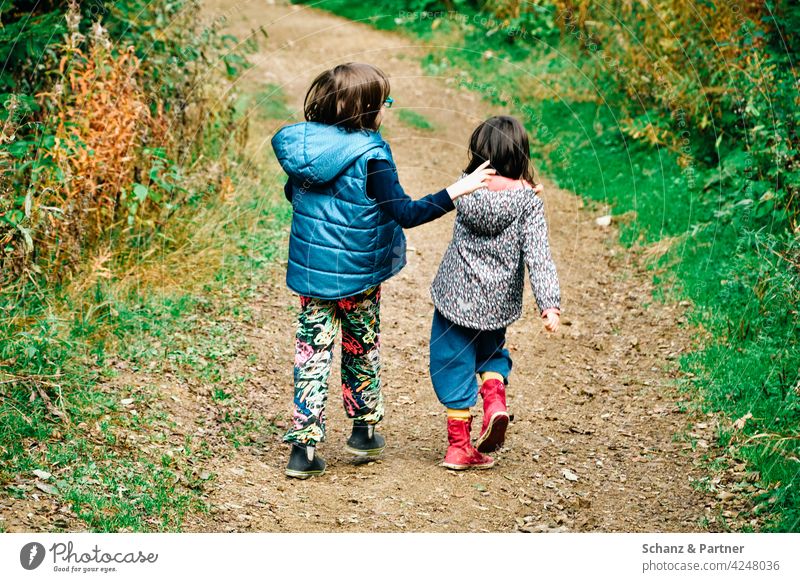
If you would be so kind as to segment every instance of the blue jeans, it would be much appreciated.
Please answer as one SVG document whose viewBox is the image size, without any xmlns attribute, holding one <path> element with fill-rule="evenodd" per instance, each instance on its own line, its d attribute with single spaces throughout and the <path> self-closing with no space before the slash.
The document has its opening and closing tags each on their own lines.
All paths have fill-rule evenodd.
<svg viewBox="0 0 800 582">
<path fill-rule="evenodd" d="M 435 309 L 432 324 L 430 347 L 430 372 L 434 389 L 440 402 L 448 408 L 465 409 L 475 405 L 479 389 L 476 374 L 492 371 L 501 374 L 506 382 L 512 367 L 512 361 L 508 352 L 505 348 L 505 328 L 490 331 L 470 329 L 456 324 L 446 319 L 439 311 Z"/>
</svg>

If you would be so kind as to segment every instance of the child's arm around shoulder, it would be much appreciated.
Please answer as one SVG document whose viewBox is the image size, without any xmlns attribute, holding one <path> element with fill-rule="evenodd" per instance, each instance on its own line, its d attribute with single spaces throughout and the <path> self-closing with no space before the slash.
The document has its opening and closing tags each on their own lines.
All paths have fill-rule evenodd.
<svg viewBox="0 0 800 582">
<path fill-rule="evenodd" d="M 486 160 L 472 172 L 463 176 L 457 181 L 446 188 L 447 191 L 453 201 L 478 189 L 485 187 L 489 179 L 496 174 L 496 170 L 490 167 L 490 160 Z"/>
<path fill-rule="evenodd" d="M 528 270 L 532 289 L 538 305 L 546 322 L 545 326 L 548 331 L 555 331 L 558 326 L 560 311 L 560 286 L 555 264 L 552 258 L 548 237 L 548 230 L 544 212 L 544 201 L 536 194 L 532 199 L 532 209 L 524 216 L 522 225 L 523 249 L 523 257 Z M 533 190 L 537 194 L 543 190 L 542 185 L 537 185 Z"/>
<path fill-rule="evenodd" d="M 452 210 L 456 201 L 483 185 L 495 173 L 495 169 L 487 168 L 488 161 L 472 173 L 463 177 L 446 188 L 417 200 L 408 196 L 400 185 L 396 167 L 393 162 L 381 159 L 370 159 L 367 163 L 367 194 L 370 198 L 375 199 L 384 211 L 403 228 L 411 228 L 431 221 Z"/>
<path fill-rule="evenodd" d="M 482 216 L 486 205 L 493 196 L 497 195 L 493 192 L 485 188 L 474 191 L 468 195 L 461 196 L 454 200 L 455 207 L 458 213 L 466 215 L 471 215 Z"/>
</svg>

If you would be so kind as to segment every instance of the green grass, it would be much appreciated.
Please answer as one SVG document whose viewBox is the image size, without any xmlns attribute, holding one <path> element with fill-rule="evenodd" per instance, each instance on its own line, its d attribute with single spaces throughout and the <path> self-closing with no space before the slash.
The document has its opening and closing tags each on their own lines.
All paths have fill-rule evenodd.
<svg viewBox="0 0 800 582">
<path fill-rule="evenodd" d="M 108 338 L 86 338 L 80 321 L 71 326 L 71 350 L 67 354 L 47 350 L 42 354 L 61 370 L 58 382 L 59 399 L 54 391 L 49 404 L 40 396 L 31 402 L 30 393 L 47 395 L 48 388 L 37 385 L 42 379 L 30 379 L 8 385 L 0 406 L 0 431 L 3 451 L 0 484 L 12 497 L 23 498 L 35 492 L 33 470 L 45 470 L 53 475 L 46 483 L 56 488 L 50 493 L 64 499 L 88 528 L 96 531 L 174 529 L 193 500 L 176 486 L 175 474 L 168 470 L 153 471 L 148 457 L 140 448 L 118 442 L 118 435 L 135 434 L 144 437 L 172 429 L 171 424 L 159 410 L 160 404 L 157 392 L 147 388 L 142 389 L 134 396 L 131 408 L 120 403 L 135 387 L 124 385 L 120 394 L 103 387 L 103 382 L 113 382 L 115 371 L 103 369 L 91 361 L 102 362 L 109 354 L 103 345 Z M 134 323 L 132 319 L 124 319 L 124 323 L 112 331 L 124 337 L 129 336 L 122 327 Z M 55 416 L 50 407 L 56 407 L 64 417 Z M 55 342 L 60 339 L 56 332 L 48 337 Z M 168 316 L 163 312 L 156 312 L 156 316 Z"/>
<path fill-rule="evenodd" d="M 697 349 L 681 358 L 681 366 L 686 375 L 682 385 L 703 411 L 715 411 L 727 419 L 718 437 L 724 464 L 708 462 L 709 474 L 738 461 L 746 461 L 749 470 L 758 474 L 759 493 L 753 494 L 750 516 L 758 517 L 763 531 L 800 531 L 800 329 L 800 292 L 796 268 L 779 255 L 798 256 L 798 243 L 788 238 L 782 225 L 768 221 L 759 205 L 744 202 L 734 181 L 721 179 L 705 144 L 692 143 L 693 163 L 681 168 L 675 153 L 632 140 L 620 128 L 620 112 L 612 105 L 617 96 L 596 81 L 596 62 L 567 43 L 558 44 L 557 50 L 532 43 L 510 42 L 500 34 L 489 35 L 481 27 L 466 26 L 455 35 L 453 19 L 442 19 L 441 26 L 396 17 L 410 2 L 398 0 L 383 5 L 387 16 L 373 18 L 365 6 L 333 0 L 314 5 L 386 29 L 396 29 L 450 48 L 435 48 L 422 62 L 429 74 L 453 79 L 461 89 L 476 92 L 493 104 L 511 108 L 530 131 L 535 165 L 563 186 L 617 217 L 622 243 L 640 252 L 663 247 L 651 263 L 659 300 L 690 300 L 690 321 L 697 331 Z M 751 414 L 741 430 L 733 428 L 733 421 Z M 763 182 L 753 182 L 754 191 L 765 187 Z"/>
<path fill-rule="evenodd" d="M 798 348 L 797 281 L 783 260 L 770 252 L 770 246 L 780 236 L 757 224 L 745 206 L 726 206 L 722 196 L 701 188 L 715 170 L 700 166 L 694 168 L 694 188 L 672 154 L 636 144 L 626 144 L 614 128 L 610 113 L 593 105 L 542 103 L 542 114 L 554 135 L 559 136 L 564 144 L 579 144 L 569 148 L 569 158 L 587 162 L 564 168 L 554 156 L 542 161 L 544 170 L 557 178 L 560 185 L 609 205 L 614 215 L 633 215 L 620 225 L 622 243 L 643 247 L 669 237 L 674 240 L 669 251 L 652 267 L 661 297 L 668 300 L 689 299 L 694 306 L 689 320 L 702 331 L 698 348 L 681 359 L 682 368 L 693 381 L 684 383 L 705 411 L 720 412 L 732 422 L 749 414 L 753 415 L 741 431 L 726 425 L 717 443 L 726 449 L 730 464 L 742 459 L 759 474 L 763 492 L 754 496 L 755 516 L 766 519 L 764 530 L 793 531 L 800 529 L 800 431 L 800 395 L 797 388 L 800 357 Z M 585 128 L 599 125 L 607 130 L 586 132 Z"/>
<path fill-rule="evenodd" d="M 301 120 L 296 112 L 287 106 L 287 99 L 282 87 L 273 83 L 267 83 L 260 90 L 244 94 L 237 105 L 237 107 L 243 116 L 254 116 L 260 120 L 273 120 L 288 124 Z"/>
<path fill-rule="evenodd" d="M 430 131 L 436 127 L 422 114 L 412 109 L 400 109 L 395 113 L 401 123 L 412 128 Z"/>
<path fill-rule="evenodd" d="M 176 428 L 163 403 L 170 397 L 154 386 L 114 382 L 119 373 L 110 362 L 123 362 L 132 383 L 140 373 L 161 375 L 167 370 L 175 381 L 196 381 L 213 385 L 212 402 L 221 394 L 231 397 L 225 386 L 230 381 L 224 364 L 245 349 L 243 338 L 230 333 L 235 321 L 242 319 L 247 301 L 252 298 L 251 286 L 257 283 L 252 264 L 243 271 L 227 270 L 224 289 L 239 288 L 227 301 L 212 303 L 208 298 L 221 292 L 223 285 L 217 282 L 196 293 L 156 297 L 130 297 L 135 303 L 117 302 L 118 323 L 103 330 L 88 329 L 82 320 L 63 326 L 71 335 L 70 352 L 47 351 L 45 356 L 61 369 L 61 400 L 51 395 L 51 406 L 62 407 L 69 424 L 54 416 L 40 397 L 29 402 L 34 380 L 8 385 L 0 404 L 0 431 L 3 451 L 0 484 L 13 496 L 24 497 L 34 492 L 32 470 L 41 469 L 52 473 L 60 497 L 69 503 L 81 521 L 92 531 L 178 531 L 186 511 L 203 511 L 203 480 L 199 480 L 193 448 L 205 446 L 196 439 L 180 445 L 166 439 Z M 230 404 L 221 402 L 220 416 L 224 431 L 232 443 L 239 445 L 244 429 L 271 434 L 275 429 L 262 421 L 257 427 L 247 410 L 230 410 Z M 55 333 L 47 337 L 55 343 L 61 338 Z M 120 404 L 123 399 L 133 400 L 129 405 Z"/>
</svg>

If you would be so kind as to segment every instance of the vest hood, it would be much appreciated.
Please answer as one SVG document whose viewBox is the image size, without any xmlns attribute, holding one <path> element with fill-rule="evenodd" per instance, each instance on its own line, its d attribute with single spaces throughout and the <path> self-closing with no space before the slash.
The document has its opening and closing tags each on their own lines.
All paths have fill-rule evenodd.
<svg viewBox="0 0 800 582">
<path fill-rule="evenodd" d="M 284 127 L 276 133 L 272 140 L 272 145 L 278 160 L 284 171 L 297 183 L 324 184 L 332 181 L 361 156 L 372 149 L 384 147 L 385 143 L 380 133 L 373 131 L 348 131 L 335 126 L 312 122 L 303 122 Z"/>
</svg>

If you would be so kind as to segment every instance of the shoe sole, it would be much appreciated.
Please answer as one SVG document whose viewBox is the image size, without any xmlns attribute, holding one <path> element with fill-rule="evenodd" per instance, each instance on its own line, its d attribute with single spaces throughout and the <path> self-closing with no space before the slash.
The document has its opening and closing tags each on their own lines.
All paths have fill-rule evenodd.
<svg viewBox="0 0 800 582">
<path fill-rule="evenodd" d="M 385 446 L 381 448 L 377 449 L 364 450 L 358 449 L 353 448 L 348 445 L 345 445 L 345 450 L 355 456 L 360 457 L 377 457 L 385 450 Z"/>
<path fill-rule="evenodd" d="M 485 432 L 480 435 L 476 443 L 476 447 L 479 452 L 484 453 L 493 452 L 503 446 L 505 439 L 505 435 L 509 422 L 509 417 L 508 413 L 503 411 L 494 413 Z"/>
<path fill-rule="evenodd" d="M 448 469 L 457 470 L 465 470 L 473 468 L 476 469 L 488 469 L 494 466 L 495 462 L 493 460 L 491 463 L 478 465 L 473 464 L 463 465 L 442 462 L 440 465 Z"/>
<path fill-rule="evenodd" d="M 287 469 L 286 468 L 285 473 L 288 477 L 300 479 L 307 479 L 316 476 L 320 476 L 324 474 L 325 470 L 310 472 L 306 472 Z"/>
</svg>

